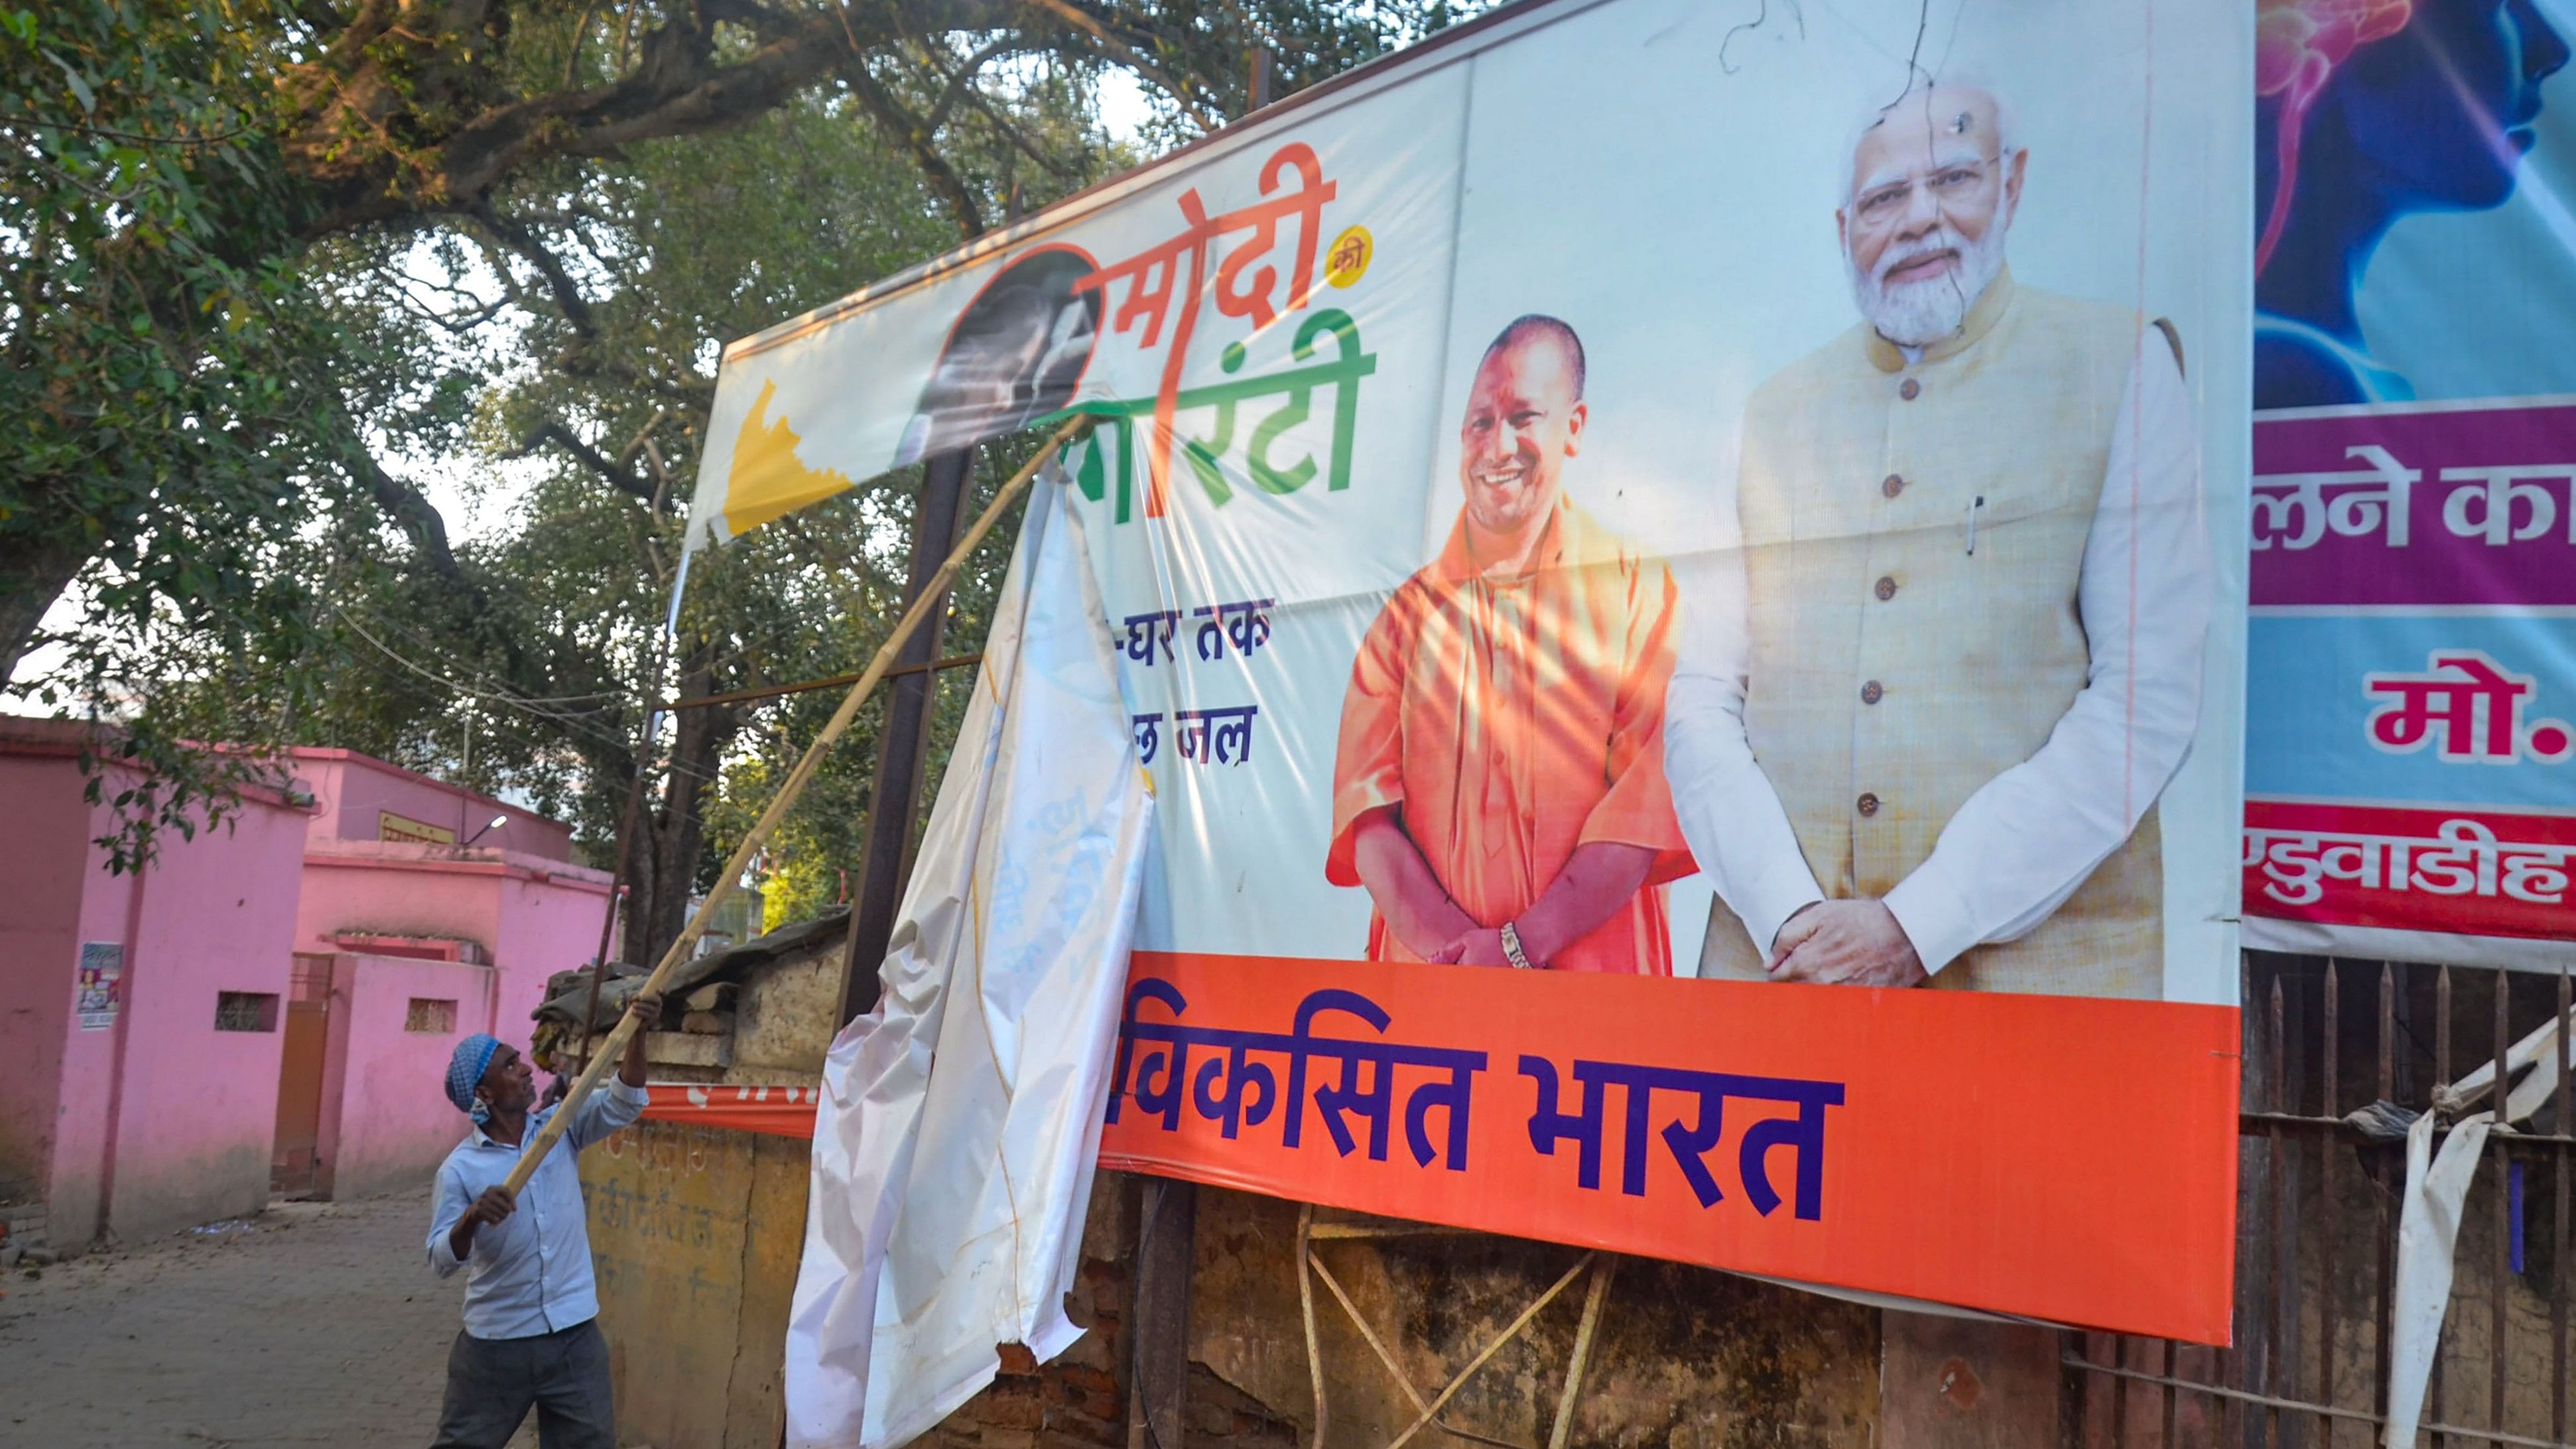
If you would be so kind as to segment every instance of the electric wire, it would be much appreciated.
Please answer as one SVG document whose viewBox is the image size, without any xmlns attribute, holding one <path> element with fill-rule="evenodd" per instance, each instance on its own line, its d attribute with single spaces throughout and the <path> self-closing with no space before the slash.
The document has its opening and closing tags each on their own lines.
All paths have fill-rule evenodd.
<svg viewBox="0 0 2576 1449">
<path fill-rule="evenodd" d="M 376 636 L 345 609 L 338 616 L 375 649 L 396 664 L 427 681 L 480 700 L 511 706 L 542 720 L 623 752 L 633 753 L 633 742 L 573 716 L 552 711 L 519 696 L 474 689 L 409 659 Z M 664 761 L 668 767 L 712 787 L 721 785 L 718 777 L 674 761 Z M 388 622 L 388 627 L 398 632 L 410 632 Z"/>
</svg>

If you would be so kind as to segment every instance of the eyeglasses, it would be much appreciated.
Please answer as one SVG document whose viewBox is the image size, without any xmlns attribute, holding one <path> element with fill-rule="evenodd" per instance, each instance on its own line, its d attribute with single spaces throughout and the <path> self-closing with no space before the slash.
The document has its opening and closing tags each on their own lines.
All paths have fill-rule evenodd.
<svg viewBox="0 0 2576 1449">
<path fill-rule="evenodd" d="M 1916 186 L 1927 189 L 1937 207 L 1947 208 L 1978 195 L 1998 169 L 2000 157 L 1989 156 L 1946 164 L 1926 172 L 1912 173 L 1870 188 L 1859 195 L 1851 206 L 1855 219 L 1864 227 L 1880 227 L 1890 224 L 1907 211 Z"/>
</svg>

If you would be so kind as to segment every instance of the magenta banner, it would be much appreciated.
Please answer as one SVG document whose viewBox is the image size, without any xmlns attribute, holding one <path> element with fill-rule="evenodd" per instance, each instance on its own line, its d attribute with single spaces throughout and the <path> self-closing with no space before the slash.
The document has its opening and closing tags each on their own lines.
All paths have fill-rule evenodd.
<svg viewBox="0 0 2576 1449">
<path fill-rule="evenodd" d="M 2576 152 L 2576 74 L 2561 0 L 2460 4 L 2258 0 L 2256 289 L 2242 903 L 2247 944 L 2281 950 L 2558 970 L 2576 927 L 2576 474 L 2576 356 L 2563 341 L 2576 290 L 2564 201 Z"/>
<path fill-rule="evenodd" d="M 2264 416 L 2254 431 L 2251 602 L 2261 605 L 2576 605 L 2576 399 L 2442 404 L 2409 411 L 2336 409 Z"/>
</svg>

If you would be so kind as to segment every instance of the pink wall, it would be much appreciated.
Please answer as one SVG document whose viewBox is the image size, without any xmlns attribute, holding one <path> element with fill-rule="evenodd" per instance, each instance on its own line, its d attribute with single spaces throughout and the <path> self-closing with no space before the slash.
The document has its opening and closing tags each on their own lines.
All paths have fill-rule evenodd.
<svg viewBox="0 0 2576 1449">
<path fill-rule="evenodd" d="M 334 951 L 341 936 L 368 935 L 471 941 L 488 967 L 339 951 L 335 960 L 319 1137 L 323 1190 L 336 1199 L 414 1187 L 428 1177 L 468 1126 L 440 1092 L 445 1065 L 458 1037 L 486 1029 L 525 1050 L 547 975 L 582 965 L 596 954 L 609 883 L 608 874 L 572 864 L 569 826 L 347 751 L 301 750 L 295 768 L 320 802 L 303 858 L 303 880 L 293 933 L 295 950 Z M 454 829 L 459 845 L 422 844 L 378 839 L 381 810 Z M 456 1030 L 445 1035 L 404 1031 L 408 1003 L 414 996 L 459 1001 Z M 466 847 L 461 843 L 498 813 L 511 821 Z"/>
<path fill-rule="evenodd" d="M 76 767 L 71 760 L 0 755 L 0 798 L 9 802 L 10 826 L 0 838 L 0 965 L 0 1196 L 29 1191 L 41 1193 L 58 1132 L 59 1090 L 78 957 L 84 830 L 88 816 Z"/>
<path fill-rule="evenodd" d="M 467 1131 L 468 1121 L 443 1095 L 444 1072 L 457 1040 L 490 1028 L 495 967 L 346 953 L 334 957 L 320 1137 L 325 1176 L 318 1186 L 333 1199 L 356 1197 L 423 1184 Z M 409 1003 L 415 998 L 456 1001 L 454 1028 L 443 1033 L 406 1030 Z"/>
<path fill-rule="evenodd" d="M 460 859 L 454 848 L 371 842 L 313 842 L 306 851 L 293 940 L 298 951 L 330 951 L 341 934 L 446 938 L 472 941 L 488 955 L 497 951 L 501 926 L 498 885 L 512 872 L 506 859 Z M 476 849 L 475 856 L 495 855 Z"/>
<path fill-rule="evenodd" d="M 229 829 L 201 830 L 194 841 L 168 847 L 140 881 L 119 1032 L 122 1036 L 123 1082 L 113 1118 L 109 1227 L 129 1243 L 218 1217 L 259 1212 L 267 1201 L 296 895 L 307 823 L 303 810 L 256 802 Z M 279 999 L 268 1031 L 215 1031 L 219 992 L 271 994 Z M 104 807 L 93 818 L 93 835 L 111 828 Z"/>
<path fill-rule="evenodd" d="M 294 938 L 297 950 L 329 951 L 340 934 L 366 934 L 461 939 L 475 942 L 500 970 L 498 1035 L 523 1047 L 548 974 L 584 965 L 596 955 L 609 884 L 606 873 L 513 852 L 367 841 L 317 843 L 307 850 Z"/>
<path fill-rule="evenodd" d="M 460 846 L 471 837 L 478 848 L 498 848 L 551 861 L 568 862 L 572 857 L 570 825 L 352 751 L 304 748 L 293 751 L 295 774 L 318 801 L 311 828 L 313 841 L 379 841 L 382 811 L 451 830 Z M 495 816 L 507 816 L 508 824 L 475 837 Z"/>
<path fill-rule="evenodd" d="M 217 1032 L 217 993 L 230 990 L 284 996 L 306 815 L 279 796 L 252 797 L 229 827 L 163 837 L 155 863 L 140 876 L 111 876 L 92 839 L 112 829 L 111 811 L 85 803 L 76 755 L 80 726 L 0 718 L 0 796 L 10 803 L 9 827 L 0 840 L 0 988 L 0 1147 L 15 1171 L 36 1168 L 48 1207 L 48 1237 L 77 1250 L 106 1226 L 128 1242 L 265 1205 L 281 1039 L 279 1032 Z M 79 1030 L 72 1008 L 81 942 L 117 942 L 124 950 L 120 1009 L 110 1030 Z M 131 782 L 110 776 L 107 793 Z"/>
<path fill-rule="evenodd" d="M 86 804 L 77 758 L 84 726 L 0 715 L 0 795 L 10 813 L 0 838 L 0 1168 L 0 1190 L 41 1193 L 55 1245 L 77 1251 L 106 1229 L 129 1243 L 192 1224 L 259 1211 L 267 1199 L 291 962 L 296 950 L 334 952 L 333 936 L 358 932 L 473 940 L 490 966 L 337 954 L 323 1106 L 323 1148 L 340 1196 L 417 1183 L 464 1131 L 438 1087 L 456 1036 L 486 1028 L 524 1047 L 546 976 L 592 958 L 607 897 L 606 874 L 570 864 L 569 827 L 344 751 L 298 751 L 296 769 L 319 803 L 259 796 L 226 828 L 166 838 L 143 876 L 110 876 L 91 840 L 112 828 L 110 811 Z M 121 1009 L 109 1030 L 81 1031 L 73 1010 L 81 942 L 122 945 Z M 378 810 L 468 833 L 498 812 L 512 821 L 471 848 L 378 841 Z M 217 998 L 224 991 L 277 997 L 274 1030 L 216 1031 Z M 454 1032 L 407 1033 L 404 1018 L 414 996 L 459 1001 Z"/>
<path fill-rule="evenodd" d="M 525 1050 L 533 1028 L 532 1014 L 543 999 L 545 980 L 554 972 L 583 966 L 597 957 L 603 919 L 608 903 L 608 877 L 603 872 L 588 872 L 577 882 L 559 870 L 549 878 L 513 879 L 500 895 L 504 951 L 495 957 L 503 968 L 499 996 L 500 1013 L 493 1033 Z"/>
<path fill-rule="evenodd" d="M 115 1081 L 120 1030 L 84 1031 L 67 1017 L 60 1071 L 55 1084 L 59 1097 L 57 1128 L 47 1196 L 50 1238 L 57 1248 L 84 1244 L 106 1227 L 112 1085 Z M 83 804 L 78 848 L 71 853 L 80 870 L 77 942 L 127 943 L 127 981 L 137 975 L 130 943 L 138 877 L 107 875 L 89 845 L 89 806 Z"/>
</svg>

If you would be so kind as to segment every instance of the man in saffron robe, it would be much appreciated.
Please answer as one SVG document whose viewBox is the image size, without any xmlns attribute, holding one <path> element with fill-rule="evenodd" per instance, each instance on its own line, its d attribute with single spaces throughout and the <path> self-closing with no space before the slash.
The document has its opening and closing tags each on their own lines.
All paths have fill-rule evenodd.
<svg viewBox="0 0 2576 1449">
<path fill-rule="evenodd" d="M 1395 591 L 1366 634 L 1345 696 L 1335 771 L 1329 881 L 1367 888 L 1374 902 L 1367 959 L 1670 975 L 1672 952 L 1661 884 L 1692 870 L 1662 773 L 1662 699 L 1673 667 L 1677 593 L 1667 567 L 1634 551 L 1561 495 L 1562 466 L 1579 452 L 1586 420 L 1583 347 L 1571 327 L 1553 318 L 1527 315 L 1506 327 L 1481 358 L 1462 425 L 1460 471 L 1465 505 L 1439 556 Z"/>
</svg>

